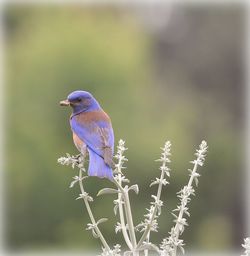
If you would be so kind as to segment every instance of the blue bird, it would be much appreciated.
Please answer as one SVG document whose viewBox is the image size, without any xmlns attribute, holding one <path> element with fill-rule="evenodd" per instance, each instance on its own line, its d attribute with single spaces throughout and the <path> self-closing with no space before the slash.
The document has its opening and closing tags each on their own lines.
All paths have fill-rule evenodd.
<svg viewBox="0 0 250 256">
<path fill-rule="evenodd" d="M 87 150 L 89 154 L 89 159 L 88 176 L 97 176 L 101 178 L 107 178 L 111 180 L 113 179 L 112 167 L 113 165 L 114 141 L 114 134 L 110 118 L 103 110 L 97 101 L 89 92 L 83 91 L 75 91 L 68 95 L 66 100 L 60 102 L 60 106 L 72 106 L 73 111 L 70 117 L 70 124 L 73 134 L 73 140 L 76 147 L 85 157 Z"/>
</svg>

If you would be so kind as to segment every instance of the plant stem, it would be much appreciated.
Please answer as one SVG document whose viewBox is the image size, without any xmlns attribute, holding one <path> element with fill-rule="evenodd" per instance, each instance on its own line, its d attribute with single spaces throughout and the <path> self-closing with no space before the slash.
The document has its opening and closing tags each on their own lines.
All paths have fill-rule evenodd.
<svg viewBox="0 0 250 256">
<path fill-rule="evenodd" d="M 155 218 L 157 212 L 157 208 L 158 207 L 154 206 L 154 209 L 149 223 L 137 245 L 137 248 L 139 248 L 147 237 L 149 237 L 150 233 L 151 226 Z M 157 194 L 157 198 L 156 201 L 159 201 L 161 196 L 162 188 L 162 182 L 160 182 L 158 186 Z M 162 170 L 161 173 L 160 180 L 163 180 L 164 176 L 164 170 Z M 163 165 L 165 168 L 166 163 L 164 161 Z"/>
<path fill-rule="evenodd" d="M 121 199 L 122 201 L 122 197 L 121 193 L 118 193 L 118 197 L 119 211 L 120 219 L 122 230 L 123 236 L 126 243 L 130 250 L 133 250 L 133 246 L 132 246 L 131 242 L 127 233 L 126 224 L 124 218 L 123 205 Z M 121 185 L 122 184 L 121 179 L 121 175 L 119 172 L 118 177 L 118 183 Z"/>
<path fill-rule="evenodd" d="M 136 247 L 137 249 L 137 244 L 136 239 L 135 232 L 132 215 L 130 203 L 128 192 L 129 191 L 125 190 L 124 189 L 114 178 L 114 182 L 117 186 L 121 192 L 124 200 L 124 207 L 126 215 L 129 231 L 130 237 L 132 244 L 132 249 L 133 255 L 138 255 L 138 252 L 135 252 Z"/>
<path fill-rule="evenodd" d="M 124 197 L 125 205 L 126 209 L 127 207 L 128 221 L 127 219 L 128 223 L 129 227 L 130 225 L 131 235 L 130 233 L 132 242 L 134 249 L 136 246 L 136 240 L 134 227 L 132 215 L 130 203 L 128 192 L 129 191 L 125 191 Z"/>
<path fill-rule="evenodd" d="M 146 240 L 148 243 L 150 240 L 150 233 L 148 233 Z M 144 255 L 147 256 L 148 256 L 148 249 L 144 250 Z"/>
<path fill-rule="evenodd" d="M 96 232 L 96 233 L 100 239 L 104 247 L 107 251 L 110 251 L 110 248 L 101 232 L 97 225 L 97 224 L 94 217 L 88 201 L 87 198 L 83 198 L 83 200 L 84 202 L 88 213 L 91 221 L 93 225 Z M 79 174 L 79 184 L 81 192 L 81 194 L 83 194 L 85 193 L 82 182 L 82 172 L 80 169 Z"/>
<path fill-rule="evenodd" d="M 180 231 L 179 224 L 178 220 L 182 219 L 184 212 L 184 207 L 181 207 L 181 209 L 178 216 L 176 224 L 174 228 L 174 232 L 176 235 L 175 239 L 178 240 L 180 235 Z M 198 167 L 198 163 L 197 161 L 194 165 L 192 172 L 192 174 L 190 177 L 187 187 L 190 188 L 192 187 L 192 185 L 195 175 L 193 175 L 194 174 L 196 173 Z M 174 249 L 172 253 L 171 252 L 171 256 L 176 256 L 177 254 L 177 247 L 178 246 L 174 245 Z M 187 203 L 184 205 L 185 206 Z"/>
</svg>

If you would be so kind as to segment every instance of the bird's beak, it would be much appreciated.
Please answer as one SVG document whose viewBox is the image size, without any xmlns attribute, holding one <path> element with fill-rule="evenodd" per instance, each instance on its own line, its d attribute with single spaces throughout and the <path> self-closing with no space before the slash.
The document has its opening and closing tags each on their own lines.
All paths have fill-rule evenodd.
<svg viewBox="0 0 250 256">
<path fill-rule="evenodd" d="M 69 106 L 70 104 L 71 103 L 67 100 L 62 100 L 64 101 L 60 101 L 60 105 L 63 106 Z"/>
</svg>

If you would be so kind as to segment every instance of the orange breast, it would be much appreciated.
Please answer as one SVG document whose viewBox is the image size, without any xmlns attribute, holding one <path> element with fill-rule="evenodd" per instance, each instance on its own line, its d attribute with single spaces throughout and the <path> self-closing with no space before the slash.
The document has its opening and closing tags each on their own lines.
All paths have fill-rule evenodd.
<svg viewBox="0 0 250 256">
<path fill-rule="evenodd" d="M 73 132 L 73 140 L 76 147 L 81 153 L 82 151 L 85 147 L 85 143 Z"/>
</svg>

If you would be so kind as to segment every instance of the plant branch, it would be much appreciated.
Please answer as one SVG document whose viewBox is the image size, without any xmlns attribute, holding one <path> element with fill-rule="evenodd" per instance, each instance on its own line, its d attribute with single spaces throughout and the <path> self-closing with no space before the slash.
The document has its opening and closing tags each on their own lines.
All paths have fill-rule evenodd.
<svg viewBox="0 0 250 256">
<path fill-rule="evenodd" d="M 130 182 L 123 176 L 122 172 L 124 162 L 127 161 L 126 157 L 122 154 L 127 150 L 125 147 L 125 141 L 121 140 L 120 139 L 117 148 L 117 153 L 114 157 L 118 159 L 118 163 L 116 164 L 116 168 L 114 172 L 117 173 L 113 180 L 118 189 L 119 193 L 118 194 L 118 204 L 121 222 L 121 226 L 124 238 L 133 255 L 138 255 L 138 252 L 135 251 L 137 244 L 135 233 L 135 230 L 133 220 L 128 191 L 133 187 L 134 190 L 138 192 L 138 186 L 136 185 L 130 187 L 129 189 L 127 185 L 124 187 L 122 186 L 122 182 Z M 129 237 L 126 229 L 126 224 L 124 218 L 123 211 L 123 207 L 124 207 L 126 218 L 127 223 L 128 227 Z"/>
<path fill-rule="evenodd" d="M 133 251 L 136 247 L 136 240 L 135 231 L 134 227 L 132 214 L 130 204 L 128 192 L 128 189 L 124 189 L 116 180 L 117 179 L 114 179 L 114 183 L 116 184 L 122 195 L 124 202 L 124 207 L 126 215 L 129 230 L 130 238 L 132 243 Z"/>
<path fill-rule="evenodd" d="M 118 193 L 118 200 L 119 212 L 121 224 L 122 231 L 124 239 L 126 243 L 130 250 L 133 250 L 133 247 L 130 240 L 128 235 L 127 232 L 126 224 L 124 218 L 123 206 L 122 199 L 122 194 L 120 193 Z M 118 182 L 121 186 L 122 182 L 121 179 L 121 175 L 119 172 L 118 177 Z"/>
<path fill-rule="evenodd" d="M 137 245 L 137 249 L 141 246 L 146 239 L 149 243 L 149 239 L 152 226 L 155 219 L 157 215 L 157 210 L 158 210 L 160 206 L 158 205 L 157 207 L 157 203 L 160 202 L 161 194 L 163 185 L 165 185 L 168 183 L 167 182 L 164 178 L 164 177 L 166 173 L 169 177 L 170 175 L 169 170 L 171 170 L 167 167 L 167 163 L 171 162 L 170 161 L 169 159 L 171 143 L 168 140 L 165 144 L 164 148 L 162 148 L 163 151 L 161 159 L 157 160 L 162 162 L 162 166 L 160 168 L 161 172 L 160 179 L 159 179 L 152 183 L 153 185 L 158 183 L 157 195 L 156 195 L 154 208 L 153 209 L 152 214 L 150 214 L 150 217 L 143 234 Z M 148 253 L 147 249 L 145 252 L 146 256 Z"/>
<path fill-rule="evenodd" d="M 184 231 L 184 225 L 188 225 L 187 224 L 183 218 L 183 214 L 187 213 L 187 205 L 190 200 L 189 196 L 193 194 L 194 196 L 194 190 L 192 185 L 194 180 L 196 179 L 197 180 L 196 185 L 198 185 L 198 177 L 201 176 L 197 173 L 198 165 L 202 166 L 207 149 L 207 145 L 205 141 L 203 141 L 200 146 L 200 149 L 197 151 L 196 156 L 197 154 L 197 159 L 191 162 L 194 164 L 192 171 L 190 169 L 190 177 L 185 191 L 183 191 L 183 196 L 186 197 L 186 200 L 182 200 L 180 209 L 178 217 L 176 220 L 176 224 L 174 228 L 175 236 L 175 238 L 178 242 L 180 234 Z M 177 245 L 174 246 L 173 256 L 177 255 L 176 254 L 177 249 Z M 186 195 L 184 195 L 185 193 L 186 192 Z"/>
<path fill-rule="evenodd" d="M 87 197 L 82 197 L 82 198 L 84 202 L 88 213 L 94 229 L 96 233 L 100 239 L 104 247 L 107 251 L 110 251 L 110 248 L 101 232 L 99 228 L 98 227 L 97 222 L 96 222 L 91 209 L 88 201 Z M 83 179 L 82 175 L 82 171 L 80 169 L 79 171 L 79 184 L 81 192 L 81 194 L 85 194 L 86 193 L 83 187 L 82 179 Z"/>
<path fill-rule="evenodd" d="M 190 177 L 187 185 L 183 187 L 183 189 L 177 193 L 178 197 L 180 199 L 180 203 L 174 211 L 179 211 L 178 216 L 172 213 L 175 218 L 174 222 L 177 223 L 171 228 L 170 235 L 168 238 L 163 239 L 161 246 L 163 250 L 167 255 L 176 256 L 177 254 L 177 249 L 180 248 L 184 254 L 184 245 L 183 240 L 179 239 L 180 235 L 183 233 L 185 228 L 188 224 L 186 219 L 183 214 L 190 216 L 187 205 L 191 200 L 191 195 L 195 195 L 195 191 L 193 187 L 193 181 L 198 187 L 198 178 L 201 174 L 197 173 L 198 166 L 203 166 L 205 159 L 205 157 L 208 147 L 206 142 L 203 140 L 195 154 L 197 158 L 190 162 L 194 165 L 192 170 L 189 170 L 190 174 Z"/>
</svg>

